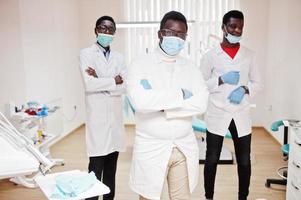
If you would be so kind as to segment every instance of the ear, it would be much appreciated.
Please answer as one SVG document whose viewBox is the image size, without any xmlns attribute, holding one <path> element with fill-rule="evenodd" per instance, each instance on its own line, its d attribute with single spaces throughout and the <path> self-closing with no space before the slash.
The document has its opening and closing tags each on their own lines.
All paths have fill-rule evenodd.
<svg viewBox="0 0 301 200">
<path fill-rule="evenodd" d="M 223 25 L 222 23 L 221 27 L 222 31 L 226 31 L 224 29 L 226 28 L 224 23 Z"/>
<path fill-rule="evenodd" d="M 158 33 L 158 37 L 160 42 L 159 42 L 161 45 L 163 38 L 161 31 L 159 29 Z"/>
<path fill-rule="evenodd" d="M 223 25 L 222 23 L 221 28 L 223 32 L 223 35 L 226 35 L 227 31 L 226 29 L 226 25 L 224 23 Z"/>
<path fill-rule="evenodd" d="M 162 37 L 161 31 L 159 29 L 157 33 L 159 40 L 160 38 L 160 42 L 163 38 Z"/>
<path fill-rule="evenodd" d="M 96 37 L 98 36 L 97 29 L 95 28 L 94 30 Z"/>
</svg>

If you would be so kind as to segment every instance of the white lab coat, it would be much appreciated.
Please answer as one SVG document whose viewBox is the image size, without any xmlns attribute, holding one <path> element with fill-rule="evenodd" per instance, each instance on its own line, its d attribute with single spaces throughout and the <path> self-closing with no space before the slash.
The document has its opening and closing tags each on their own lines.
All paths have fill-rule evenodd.
<svg viewBox="0 0 301 200">
<path fill-rule="evenodd" d="M 122 105 L 122 94 L 125 93 L 125 83 L 116 86 L 114 76 L 121 75 L 125 81 L 126 75 L 126 68 L 123 57 L 121 54 L 115 51 L 111 50 L 108 60 L 104 57 L 102 49 L 98 44 L 94 44 L 91 46 L 80 51 L 80 67 L 85 86 L 86 120 L 86 140 L 87 152 L 89 157 L 101 156 L 106 155 L 115 151 L 125 151 L 126 146 L 123 122 Z M 88 67 L 92 67 L 96 71 L 98 78 L 91 77 L 85 71 Z"/>
<path fill-rule="evenodd" d="M 133 61 L 129 69 L 127 90 L 129 98 L 136 111 L 135 115 L 136 125 L 136 135 L 134 144 L 132 165 L 130 175 L 130 186 L 132 190 L 149 199 L 159 199 L 162 189 L 166 172 L 167 166 L 173 147 L 177 147 L 186 157 L 189 180 L 190 191 L 192 192 L 197 184 L 199 168 L 198 164 L 199 152 L 195 136 L 192 129 L 192 116 L 203 113 L 206 109 L 208 96 L 207 86 L 203 79 L 200 71 L 194 64 L 179 56 L 174 59 L 168 57 L 159 47 L 155 52 L 141 57 Z M 193 92 L 193 96 L 187 100 L 183 100 L 181 88 L 185 88 Z M 146 91 L 140 83 L 140 79 L 147 79 L 152 88 Z"/>
<path fill-rule="evenodd" d="M 250 103 L 250 97 L 253 97 L 263 86 L 259 70 L 255 60 L 255 56 L 253 52 L 245 47 L 241 46 L 240 47 L 236 55 L 233 60 L 226 52 L 224 52 L 220 45 L 207 52 L 204 56 L 201 63 L 201 68 L 204 77 L 207 82 L 208 88 L 210 93 L 208 106 L 205 118 L 208 131 L 218 135 L 225 136 L 232 118 L 234 119 L 239 137 L 247 135 L 251 133 Z M 223 84 L 219 86 L 218 83 L 218 77 L 225 73 L 231 71 L 240 71 L 240 79 L 238 85 Z M 250 94 L 246 94 L 240 104 L 233 104 L 227 99 L 230 93 L 239 86 L 248 86 Z"/>
</svg>

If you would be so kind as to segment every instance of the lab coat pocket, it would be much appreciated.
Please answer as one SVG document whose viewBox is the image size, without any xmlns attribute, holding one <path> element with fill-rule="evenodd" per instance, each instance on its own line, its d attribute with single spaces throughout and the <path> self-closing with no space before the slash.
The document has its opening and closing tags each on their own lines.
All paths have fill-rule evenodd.
<svg viewBox="0 0 301 200">
<path fill-rule="evenodd" d="M 100 124 L 97 126 L 106 125 L 108 122 L 108 109 L 107 99 L 99 94 L 100 93 L 95 93 L 87 96 L 86 100 L 87 116 L 87 122 L 89 122 L 95 124 Z"/>
</svg>

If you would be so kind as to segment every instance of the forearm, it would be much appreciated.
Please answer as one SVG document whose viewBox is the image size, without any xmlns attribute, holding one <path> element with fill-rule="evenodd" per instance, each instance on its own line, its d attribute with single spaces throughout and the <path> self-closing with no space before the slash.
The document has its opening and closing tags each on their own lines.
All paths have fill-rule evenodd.
<svg viewBox="0 0 301 200">
<path fill-rule="evenodd" d="M 130 89 L 128 87 L 128 95 L 131 102 L 131 103 L 137 112 L 158 112 L 158 111 L 170 109 L 177 108 L 181 107 L 183 103 L 183 99 L 182 92 L 179 88 L 179 90 L 146 90 L 138 88 Z"/>
<path fill-rule="evenodd" d="M 116 90 L 116 86 L 115 81 L 113 78 L 99 78 L 89 77 L 85 79 L 85 88 L 87 92 L 91 92 L 108 91 L 112 91 Z"/>
</svg>

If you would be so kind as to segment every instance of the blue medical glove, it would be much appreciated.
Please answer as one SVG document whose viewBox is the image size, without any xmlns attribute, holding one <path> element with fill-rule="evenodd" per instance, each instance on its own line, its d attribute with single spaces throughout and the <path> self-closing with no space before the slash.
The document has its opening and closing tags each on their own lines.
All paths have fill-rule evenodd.
<svg viewBox="0 0 301 200">
<path fill-rule="evenodd" d="M 142 79 L 141 78 L 140 83 L 143 87 L 145 90 L 153 89 L 152 88 L 150 84 L 147 79 Z"/>
<path fill-rule="evenodd" d="M 182 87 L 183 98 L 184 100 L 189 98 L 193 96 L 193 93 L 190 91 L 186 89 L 183 89 Z"/>
<path fill-rule="evenodd" d="M 278 131 L 280 126 L 284 125 L 283 121 L 282 120 L 278 120 L 280 121 L 277 121 L 273 123 L 272 122 L 271 129 L 273 131 Z"/>
<path fill-rule="evenodd" d="M 230 99 L 230 103 L 236 104 L 240 104 L 240 103 L 242 100 L 245 94 L 245 89 L 243 87 L 239 87 L 237 88 L 231 92 L 229 96 L 228 97 L 229 101 Z"/>
<path fill-rule="evenodd" d="M 239 71 L 232 71 L 228 72 L 224 74 L 221 76 L 221 80 L 225 83 L 227 83 L 233 85 L 237 85 L 239 81 L 240 76 Z"/>
</svg>

